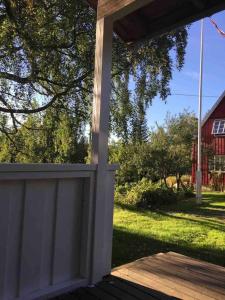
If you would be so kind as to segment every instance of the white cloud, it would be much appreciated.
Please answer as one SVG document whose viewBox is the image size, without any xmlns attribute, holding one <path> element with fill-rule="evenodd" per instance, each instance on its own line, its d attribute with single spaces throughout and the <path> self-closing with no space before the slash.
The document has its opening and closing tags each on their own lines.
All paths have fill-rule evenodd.
<svg viewBox="0 0 225 300">
<path fill-rule="evenodd" d="M 199 72 L 193 71 L 188 71 L 184 72 L 186 76 L 187 76 L 194 80 L 199 80 Z"/>
</svg>

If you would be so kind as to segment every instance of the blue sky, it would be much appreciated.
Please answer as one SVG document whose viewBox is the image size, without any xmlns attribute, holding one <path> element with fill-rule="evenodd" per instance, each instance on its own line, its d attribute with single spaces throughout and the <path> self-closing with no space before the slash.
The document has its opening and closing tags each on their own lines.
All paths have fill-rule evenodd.
<svg viewBox="0 0 225 300">
<path fill-rule="evenodd" d="M 205 32 L 204 41 L 205 45 L 204 54 L 204 66 L 203 89 L 203 95 L 208 96 L 220 96 L 225 89 L 225 39 L 216 30 L 210 22 L 209 18 L 205 18 Z M 189 31 L 189 37 L 187 50 L 184 67 L 181 72 L 174 71 L 171 83 L 171 94 L 198 94 L 199 61 L 200 59 L 200 22 L 195 22 L 191 27 Z M 172 95 L 167 98 L 167 102 L 166 104 L 158 97 L 154 98 L 152 106 L 148 110 L 147 116 L 148 124 L 151 128 L 155 123 L 162 124 L 168 111 L 172 114 L 177 114 L 181 112 L 185 109 L 188 109 L 197 113 L 198 109 L 198 97 L 189 97 Z M 214 15 L 213 18 L 219 26 L 225 31 L 225 10 L 219 13 Z M 210 109 L 217 99 L 218 98 L 203 98 L 203 116 Z"/>
</svg>

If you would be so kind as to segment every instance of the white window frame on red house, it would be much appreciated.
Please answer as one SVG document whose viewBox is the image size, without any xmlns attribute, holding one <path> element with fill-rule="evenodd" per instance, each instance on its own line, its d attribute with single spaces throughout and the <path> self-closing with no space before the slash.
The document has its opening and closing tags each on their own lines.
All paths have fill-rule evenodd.
<svg viewBox="0 0 225 300">
<path fill-rule="evenodd" d="M 209 159 L 209 171 L 212 172 L 220 172 L 225 173 L 225 155 L 214 155 L 212 159 Z"/>
<path fill-rule="evenodd" d="M 225 135 L 225 119 L 217 119 L 219 120 L 214 120 L 212 131 L 212 134 L 217 135 Z"/>
</svg>

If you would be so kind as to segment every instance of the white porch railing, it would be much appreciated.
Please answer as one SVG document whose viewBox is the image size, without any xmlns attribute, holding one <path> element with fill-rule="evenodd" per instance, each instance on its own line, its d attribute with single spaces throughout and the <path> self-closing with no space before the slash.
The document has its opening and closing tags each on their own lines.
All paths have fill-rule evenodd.
<svg viewBox="0 0 225 300">
<path fill-rule="evenodd" d="M 112 234 L 113 188 L 115 166 L 108 166 L 106 172 L 106 200 L 105 213 L 102 217 L 102 232 L 95 233 L 95 212 L 96 202 L 95 191 L 96 165 L 9 165 L 0 165 L 0 300 L 16 300 L 34 299 L 44 296 L 68 290 L 93 283 L 93 273 L 98 273 L 99 277 L 103 276 L 110 272 L 111 262 Z M 93 253 L 93 243 L 99 242 L 99 238 L 104 246 L 101 255 L 102 267 L 98 270 L 93 270 L 97 257 Z"/>
</svg>

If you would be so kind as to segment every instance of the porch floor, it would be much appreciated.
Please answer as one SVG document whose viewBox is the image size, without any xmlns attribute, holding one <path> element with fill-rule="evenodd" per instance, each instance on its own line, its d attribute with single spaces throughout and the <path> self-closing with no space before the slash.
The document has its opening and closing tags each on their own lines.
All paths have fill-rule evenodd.
<svg viewBox="0 0 225 300">
<path fill-rule="evenodd" d="M 124 265 L 113 270 L 110 276 L 106 277 L 103 281 L 92 288 L 82 288 L 72 293 L 56 298 L 58 300 L 113 300 L 117 299 L 133 300 L 137 299 L 141 300 L 154 299 L 202 299 L 207 300 L 216 299 L 221 300 L 225 299 L 225 268 L 215 265 L 194 259 L 172 252 L 163 253 L 140 259 L 134 262 Z"/>
</svg>

